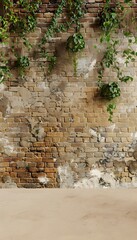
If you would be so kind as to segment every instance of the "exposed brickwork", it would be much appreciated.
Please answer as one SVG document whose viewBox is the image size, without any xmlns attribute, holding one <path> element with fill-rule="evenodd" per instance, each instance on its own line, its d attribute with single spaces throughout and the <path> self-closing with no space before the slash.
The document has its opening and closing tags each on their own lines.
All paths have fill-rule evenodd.
<svg viewBox="0 0 137 240">
<path fill-rule="evenodd" d="M 31 67 L 26 73 L 26 80 L 20 80 L 15 72 L 12 80 L 0 85 L 0 178 L 1 182 L 6 182 L 4 178 L 7 174 L 18 187 L 80 187 L 113 186 L 129 184 L 136 186 L 137 182 L 136 176 L 137 172 L 137 126 L 136 122 L 137 116 L 137 93 L 135 90 L 137 85 L 136 80 L 137 76 L 136 67 L 137 63 L 132 63 L 129 69 L 134 76 L 134 82 L 127 85 L 122 85 L 122 95 L 118 101 L 118 106 L 113 118 L 114 124 L 108 123 L 108 116 L 106 109 L 105 101 L 99 98 L 97 88 L 97 70 L 98 62 L 103 54 L 103 50 L 99 43 L 100 31 L 98 23 L 98 14 L 104 1 L 98 0 L 87 0 L 86 7 L 87 12 L 82 20 L 83 25 L 82 32 L 86 40 L 86 49 L 78 56 L 78 70 L 77 77 L 74 77 L 72 59 L 66 51 L 65 46 L 66 39 L 75 30 L 70 28 L 69 33 L 57 34 L 51 43 L 47 44 L 52 51 L 56 50 L 58 57 L 58 61 L 51 75 L 45 74 L 47 70 L 48 65 L 45 61 L 44 69 L 39 66 L 39 62 L 44 59 L 33 59 L 33 53 L 31 59 Z M 29 38 L 32 43 L 37 44 L 49 23 L 57 5 L 54 1 L 43 0 L 43 4 L 38 15 L 38 26 L 35 32 L 30 34 Z M 115 72 L 106 71 L 105 77 L 115 78 Z M 98 47 L 99 51 L 94 48 L 95 43 Z M 99 170 L 96 173 L 92 170 Z M 25 53 L 25 49 L 20 50 Z"/>
</svg>

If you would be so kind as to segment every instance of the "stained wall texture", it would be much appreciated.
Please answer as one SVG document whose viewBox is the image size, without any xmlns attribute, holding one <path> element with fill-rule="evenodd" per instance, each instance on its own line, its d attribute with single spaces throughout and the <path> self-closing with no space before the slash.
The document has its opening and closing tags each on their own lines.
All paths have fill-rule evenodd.
<svg viewBox="0 0 137 240">
<path fill-rule="evenodd" d="M 23 80 L 19 78 L 15 69 L 12 80 L 0 84 L 0 177 L 1 187 L 19 187 L 32 188 L 47 187 L 76 188 L 81 187 L 85 188 L 102 187 L 128 187 L 132 186 L 137 187 L 137 93 L 136 89 L 137 85 L 137 62 L 131 63 L 129 69 L 125 68 L 125 72 L 130 72 L 134 79 L 134 81 L 128 84 L 122 84 L 122 95 L 117 101 L 117 108 L 114 114 L 113 123 L 108 122 L 108 115 L 106 111 L 106 102 L 99 97 L 97 85 L 97 71 L 98 63 L 103 56 L 104 48 L 100 43 L 101 32 L 98 22 L 98 14 L 103 4 L 101 0 L 88 0 L 86 4 L 87 12 L 82 20 L 83 26 L 81 30 L 86 40 L 86 49 L 79 54 L 78 61 L 77 77 L 74 76 L 73 63 L 73 57 L 68 54 L 66 50 L 66 39 L 74 32 L 74 28 L 70 29 L 68 33 L 58 34 L 46 45 L 53 53 L 55 50 L 58 58 L 57 64 L 50 75 L 47 74 L 48 63 L 44 59 L 34 58 L 33 53 L 31 56 L 31 65 Z M 38 25 L 35 32 L 29 35 L 29 39 L 35 46 L 37 51 L 37 44 L 44 33 L 50 21 L 57 4 L 52 3 L 47 0 L 43 0 L 43 4 L 38 15 Z M 109 70 L 105 72 L 104 81 L 117 78 L 115 72 Z M 126 44 L 126 40 L 120 36 L 122 40 L 121 43 L 121 49 Z M 4 48 L 9 51 L 8 46 L 4 46 L 1 42 L 0 48 Z M 22 48 L 20 43 L 20 50 L 24 55 L 26 50 Z M 44 67 L 40 67 L 40 63 L 44 63 Z M 63 21 L 63 17 L 59 20 Z"/>
</svg>

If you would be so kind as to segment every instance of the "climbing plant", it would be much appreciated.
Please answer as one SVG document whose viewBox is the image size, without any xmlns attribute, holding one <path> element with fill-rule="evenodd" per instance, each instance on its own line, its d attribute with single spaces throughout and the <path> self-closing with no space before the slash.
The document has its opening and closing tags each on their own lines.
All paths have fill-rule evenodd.
<svg viewBox="0 0 137 240">
<path fill-rule="evenodd" d="M 100 14 L 100 23 L 103 33 L 99 41 L 107 47 L 105 51 L 102 59 L 100 63 L 98 74 L 98 84 L 100 91 L 100 95 L 105 99 L 111 101 L 107 106 L 107 110 L 109 113 L 109 120 L 112 121 L 113 111 L 116 107 L 116 103 L 112 101 L 114 99 L 120 96 L 121 92 L 120 86 L 120 82 L 126 83 L 133 80 L 133 77 L 129 75 L 125 75 L 123 71 L 123 67 L 119 61 L 118 56 L 120 53 L 118 50 L 118 48 L 121 43 L 119 39 L 114 36 L 119 34 L 120 30 L 127 39 L 128 43 L 127 48 L 122 51 L 121 56 L 124 60 L 124 66 L 127 66 L 128 63 L 135 60 L 137 53 L 132 47 L 133 44 L 137 43 L 137 39 L 135 35 L 130 31 L 132 30 L 128 28 L 128 24 L 125 24 L 125 20 L 128 13 L 132 6 L 132 0 L 124 0 L 124 4 L 119 1 L 116 1 L 115 4 L 111 4 L 111 0 L 106 0 L 103 9 Z M 109 68 L 116 72 L 117 82 L 110 82 L 104 83 L 103 80 L 105 69 Z"/>
<path fill-rule="evenodd" d="M 37 23 L 36 18 L 36 14 L 38 10 L 41 3 L 41 0 L 36 0 L 32 1 L 28 0 L 19 0 L 17 1 L 3 0 L 4 12 L 3 16 L 0 16 L 0 40 L 3 44 L 7 44 L 9 41 L 11 34 L 16 34 L 16 38 L 20 38 L 27 49 L 30 50 L 32 46 L 31 45 L 28 40 L 26 36 L 26 34 L 31 32 L 35 30 Z M 29 58 L 26 56 L 19 56 L 16 51 L 16 47 L 17 43 L 15 42 L 13 37 L 13 40 L 11 48 L 11 52 L 13 53 L 16 58 L 16 65 L 20 68 L 20 72 L 22 76 L 25 69 L 25 68 L 29 66 Z M 1 66 L 0 67 L 0 80 L 1 82 L 8 78 L 11 74 L 10 73 L 10 59 L 8 59 L 7 55 L 3 52 L 0 57 Z M 23 14 L 20 12 L 20 8 L 23 12 Z"/>
<path fill-rule="evenodd" d="M 47 50 L 45 46 L 45 45 L 56 33 L 65 32 L 72 26 L 75 26 L 75 33 L 71 36 L 68 38 L 66 46 L 67 49 L 74 53 L 78 52 L 84 48 L 85 46 L 85 42 L 83 37 L 81 33 L 80 32 L 81 25 L 80 20 L 84 15 L 83 2 L 82 0 L 74 0 L 76 1 L 70 0 L 62 0 L 59 4 L 57 9 L 46 32 L 43 37 L 40 43 L 39 42 L 39 47 L 41 51 L 42 57 L 46 57 L 49 62 L 49 71 L 50 73 L 55 64 L 57 59 L 55 55 L 51 55 Z M 60 24 L 58 20 L 62 13 L 63 15 L 63 9 L 66 8 L 67 10 L 67 17 L 65 22 Z M 76 72 L 76 67 L 77 63 L 76 62 L 76 58 L 74 58 L 74 72 Z"/>
<path fill-rule="evenodd" d="M 45 47 L 45 45 L 56 33 L 63 32 L 67 31 L 72 25 L 75 25 L 75 29 L 76 33 L 70 38 L 74 39 L 71 49 L 73 53 L 75 52 L 77 47 L 77 52 L 81 49 L 83 49 L 85 45 L 84 39 L 80 31 L 80 25 L 81 27 L 80 18 L 84 15 L 83 4 L 83 0 L 61 0 L 56 11 L 46 32 L 39 43 L 38 48 L 40 51 L 42 57 L 46 59 L 49 63 L 49 67 L 48 72 L 50 73 L 55 65 L 57 59 L 55 55 L 50 53 Z M 27 33 L 34 31 L 37 25 L 37 21 L 36 14 L 41 4 L 41 0 L 33 0 L 35 1 L 27 0 L 16 0 L 18 1 L 3 0 L 4 10 L 4 15 L 0 17 L 0 41 L 5 43 L 9 40 L 10 34 L 15 33 L 16 37 L 20 37 L 25 47 L 27 47 L 29 51 L 32 47 L 32 46 L 29 42 L 26 36 Z M 11 49 L 12 53 L 16 56 L 16 67 L 19 67 L 21 75 L 22 75 L 27 67 L 29 67 L 29 58 L 26 56 L 19 56 L 18 52 L 16 52 L 15 44 L 13 39 L 13 43 Z M 66 13 L 67 17 L 64 23 L 58 23 L 59 16 L 60 18 L 63 13 L 65 7 L 66 9 Z M 5 69 L 8 69 L 6 73 L 9 72 L 9 66 L 7 67 L 9 61 L 5 61 L 6 67 L 5 65 L 1 68 L 3 72 L 2 76 L 6 76 L 5 75 Z M 69 45 L 70 37 L 67 42 L 67 50 Z M 76 67 L 76 60 L 74 64 Z M 22 10 L 23 14 L 19 11 Z"/>
<path fill-rule="evenodd" d="M 109 120 L 112 121 L 113 111 L 116 107 L 116 103 L 112 100 L 120 96 L 121 92 L 120 83 L 126 83 L 133 80 L 133 77 L 129 75 L 125 75 L 118 58 L 120 51 L 118 50 L 121 43 L 117 36 L 121 30 L 128 43 L 126 48 L 121 52 L 121 56 L 124 60 L 124 66 L 127 66 L 130 62 L 135 60 L 137 53 L 132 47 L 132 45 L 137 43 L 137 38 L 125 22 L 125 20 L 129 10 L 132 6 L 132 0 L 124 0 L 124 2 L 118 1 L 112 4 L 110 0 L 106 0 L 103 8 L 100 14 L 100 24 L 102 31 L 102 35 L 99 42 L 105 46 L 105 51 L 98 70 L 98 84 L 101 97 L 110 101 L 107 107 L 107 110 L 110 115 Z M 38 50 L 41 56 L 49 62 L 49 67 L 48 72 L 50 73 L 55 65 L 57 58 L 55 54 L 47 49 L 47 43 L 58 33 L 63 32 L 67 32 L 70 27 L 74 27 L 74 32 L 66 41 L 66 50 L 73 55 L 74 76 L 76 75 L 77 69 L 77 54 L 85 48 L 85 41 L 81 31 L 81 19 L 84 15 L 85 12 L 83 0 L 61 0 L 58 4 L 57 10 L 55 12 L 48 27 L 42 37 L 38 45 Z M 4 15 L 0 17 L 0 41 L 5 44 L 9 41 L 10 35 L 16 34 L 16 38 L 20 38 L 29 52 L 32 46 L 28 40 L 27 34 L 34 31 L 37 25 L 37 20 L 36 15 L 39 9 L 42 0 L 16 0 L 18 1 L 3 0 L 4 8 Z M 28 54 L 22 56 L 17 50 L 17 43 L 12 37 L 11 51 L 14 55 L 16 59 L 14 64 L 19 68 L 21 77 L 29 66 L 30 66 Z M 0 82 L 1 82 L 10 77 L 10 61 L 4 51 L 0 55 Z M 117 80 L 110 82 L 103 81 L 105 69 L 110 69 L 116 72 Z M 66 16 L 62 24 L 59 20 L 65 12 Z"/>
</svg>

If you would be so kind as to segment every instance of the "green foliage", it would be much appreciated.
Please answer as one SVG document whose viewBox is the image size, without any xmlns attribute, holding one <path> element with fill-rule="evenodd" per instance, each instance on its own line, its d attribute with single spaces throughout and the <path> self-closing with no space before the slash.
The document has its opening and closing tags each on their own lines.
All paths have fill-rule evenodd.
<svg viewBox="0 0 137 240">
<path fill-rule="evenodd" d="M 47 30 L 40 43 L 39 45 L 42 49 L 42 47 L 49 39 L 50 38 L 54 36 L 54 35 L 58 30 L 57 31 L 58 27 L 58 21 L 57 21 L 58 19 L 61 15 L 66 4 L 66 0 L 62 0 L 58 7 L 58 8 L 55 13 Z"/>
<path fill-rule="evenodd" d="M 110 103 L 109 105 L 108 103 L 107 110 L 108 114 L 109 112 L 109 116 L 108 120 L 111 122 L 112 122 L 113 112 L 116 108 L 116 104 L 114 103 Z"/>
<path fill-rule="evenodd" d="M 3 2 L 5 9 L 5 13 L 3 17 L 1 15 L 0 20 L 1 24 L 0 33 L 0 37 L 3 41 L 7 39 L 9 37 L 9 33 L 11 32 L 15 32 L 19 34 L 21 35 L 19 36 L 24 36 L 25 34 L 34 30 L 36 26 L 36 17 L 35 15 L 39 8 L 41 1 L 42 0 L 36 0 L 32 1 L 28 0 L 22 1 L 24 0 L 19 0 L 15 3 L 12 2 L 14 1 L 4 0 L 3 1 Z M 19 11 L 14 11 L 14 8 L 19 9 L 17 8 L 22 8 L 24 12 L 23 16 L 21 15 Z"/>
<path fill-rule="evenodd" d="M 77 58 L 76 54 L 74 54 L 73 59 L 73 66 L 74 72 L 74 76 L 77 77 L 77 64 L 78 66 Z"/>
<path fill-rule="evenodd" d="M 100 21 L 101 27 L 104 32 L 103 36 L 101 38 L 101 42 L 105 41 L 108 42 L 109 42 L 111 37 L 110 34 L 114 31 L 115 31 L 116 28 L 120 27 L 120 20 L 118 14 L 116 5 L 115 7 L 111 7 L 110 5 L 110 1 L 109 1 L 105 4 L 105 8 L 104 6 L 103 10 L 100 15 Z"/>
<path fill-rule="evenodd" d="M 16 32 L 22 36 L 23 36 L 27 33 L 34 31 L 36 27 L 37 23 L 35 15 L 29 15 L 24 18 L 24 15 L 22 18 L 20 17 L 17 22 L 13 23 L 11 26 L 11 31 Z"/>
<path fill-rule="evenodd" d="M 84 10 L 82 6 L 83 5 L 83 1 L 81 0 L 68 0 L 67 3 L 68 14 L 70 21 L 72 24 L 76 24 L 77 31 L 81 30 L 80 29 L 80 25 L 81 26 L 80 20 L 84 15 Z"/>
<path fill-rule="evenodd" d="M 35 1 L 27 0 L 17 0 L 15 4 L 13 1 L 7 0 L 3 0 L 4 7 L 5 11 L 3 16 L 0 16 L 0 40 L 4 43 L 8 42 L 8 41 L 10 37 L 10 33 L 15 33 L 16 37 L 20 37 L 23 41 L 25 47 L 27 47 L 29 51 L 30 50 L 32 46 L 31 45 L 26 37 L 26 34 L 30 32 L 34 31 L 37 24 L 36 17 L 36 12 L 38 11 L 41 1 L 42 0 L 33 0 Z M 29 60 L 27 57 L 23 56 L 18 57 L 17 56 L 15 44 L 17 43 L 13 43 L 11 50 L 12 52 L 17 58 L 16 64 L 19 68 L 21 76 L 22 74 L 23 76 L 24 71 L 29 65 Z M 10 70 L 9 61 L 5 60 L 7 59 L 5 57 L 4 64 L 3 66 L 3 62 L 1 59 L 2 66 L 0 66 L 0 82 L 5 80 L 5 79 L 9 78 L 10 74 Z M 23 12 L 23 16 L 17 9 L 20 9 L 18 8 L 22 8 Z"/>
<path fill-rule="evenodd" d="M 98 73 L 98 80 L 100 91 L 100 95 L 104 98 L 110 100 L 119 96 L 120 96 L 121 92 L 119 84 L 119 82 L 123 82 L 126 83 L 133 80 L 133 76 L 124 75 L 121 65 L 118 60 L 118 56 L 119 52 L 118 49 L 120 42 L 119 40 L 115 40 L 115 38 L 113 38 L 113 34 L 117 34 L 124 25 L 126 29 L 122 29 L 122 31 L 125 37 L 127 37 L 128 41 L 128 48 L 123 50 L 123 52 L 122 56 L 125 60 L 125 65 L 127 66 L 131 61 L 135 61 L 135 57 L 137 56 L 137 52 L 132 49 L 132 44 L 137 42 L 137 38 L 131 32 L 123 22 L 124 22 L 126 15 L 128 12 L 129 7 L 132 6 L 132 0 L 124 0 L 124 3 L 128 5 L 127 6 L 122 3 L 123 2 L 117 1 L 115 3 L 112 8 L 111 2 L 110 0 L 106 0 L 106 2 L 102 11 L 100 15 L 100 22 L 101 28 L 103 31 L 103 33 L 100 39 L 100 42 L 106 44 L 106 49 L 103 56 Z M 112 70 L 116 72 L 118 81 L 116 82 L 108 83 L 106 84 L 102 82 L 103 76 L 104 76 L 104 72 L 106 68 L 111 68 L 111 72 Z M 115 107 L 111 104 L 109 104 L 107 110 L 110 114 L 109 120 L 112 121 L 113 110 L 116 108 L 116 104 Z"/>
<path fill-rule="evenodd" d="M 117 82 L 112 82 L 110 83 L 106 83 L 102 84 L 102 86 L 100 88 L 100 93 L 101 97 L 102 97 L 108 100 L 111 100 L 115 98 L 120 96 L 120 93 L 121 91 Z"/>
<path fill-rule="evenodd" d="M 53 69 L 56 64 L 57 60 L 56 56 L 52 55 L 54 56 L 52 56 L 47 53 L 46 56 L 47 60 L 49 63 L 48 70 L 48 74 L 50 74 L 51 73 Z"/>
<path fill-rule="evenodd" d="M 66 48 L 68 51 L 74 54 L 73 59 L 74 77 L 75 76 L 76 78 L 77 74 L 77 53 L 84 49 L 85 47 L 85 42 L 83 37 L 81 33 L 79 32 L 77 32 L 75 33 L 67 39 Z"/>
<path fill-rule="evenodd" d="M 25 68 L 24 69 L 28 67 L 29 67 L 29 60 L 27 56 L 20 56 L 22 57 L 18 57 L 17 60 L 17 66 L 21 68 Z"/>
<path fill-rule="evenodd" d="M 119 82 L 123 82 L 126 83 L 133 80 L 133 76 L 124 75 L 121 67 L 121 63 L 119 63 L 118 58 L 119 51 L 118 49 L 120 42 L 117 38 L 113 38 L 113 34 L 117 34 L 122 29 L 123 34 L 128 40 L 128 47 L 124 49 L 122 55 L 125 65 L 136 60 L 137 52 L 132 48 L 132 44 L 137 44 L 137 38 L 126 25 L 123 24 L 129 6 L 132 6 L 132 0 L 124 0 L 124 4 L 120 1 L 116 0 L 115 4 L 111 5 L 111 0 L 107 0 L 100 15 L 100 25 L 103 33 L 99 41 L 104 44 L 106 48 L 104 55 L 101 61 L 98 76 L 100 92 L 101 97 L 110 100 L 120 96 L 121 90 L 119 86 Z M 81 24 L 81 19 L 84 15 L 83 0 L 61 0 L 58 5 L 58 7 L 47 29 L 38 46 L 41 56 L 47 60 L 49 64 L 48 74 L 51 72 L 56 63 L 57 57 L 46 49 L 46 43 L 50 41 L 58 32 L 67 32 L 71 26 L 75 29 L 75 33 L 67 39 L 66 49 L 73 54 L 74 75 L 76 76 L 77 68 L 77 54 L 85 48 L 85 40 L 80 32 Z M 36 14 L 41 4 L 41 0 L 18 0 L 15 2 L 8 0 L 3 0 L 5 8 L 5 12 L 4 16 L 0 16 L 0 40 L 4 43 L 8 42 L 11 33 L 16 33 L 17 37 L 21 38 L 24 45 L 29 51 L 32 47 L 27 38 L 27 34 L 35 30 L 37 23 Z M 19 69 L 22 76 L 27 67 L 30 65 L 28 56 L 18 56 L 14 45 L 12 51 L 17 58 L 16 65 Z M 0 71 L 0 82 L 1 82 L 10 77 L 10 67 L 9 62 L 5 56 L 5 60 L 1 60 Z M 102 81 L 106 67 L 116 72 L 117 80 L 116 82 L 104 83 Z M 113 110 L 116 108 L 116 104 L 112 103 L 108 105 L 107 110 L 110 115 L 109 120 L 112 121 Z M 63 15 L 64 8 L 66 8 L 66 17 L 63 24 L 58 19 Z M 22 11 L 15 11 L 21 7 Z"/>
<path fill-rule="evenodd" d="M 20 76 L 23 76 L 26 68 L 28 68 L 30 64 L 29 59 L 27 56 L 21 56 L 17 58 L 16 65 L 19 69 Z"/>
<path fill-rule="evenodd" d="M 2 53 L 0 55 L 0 83 L 5 82 L 3 81 L 8 80 L 11 75 L 10 70 L 10 66 L 9 68 L 8 62 L 5 55 Z"/>
<path fill-rule="evenodd" d="M 6 66 L 0 66 L 0 83 L 1 83 L 9 78 L 10 74 L 10 70 L 9 67 L 5 65 Z"/>
<path fill-rule="evenodd" d="M 83 37 L 81 33 L 77 32 L 79 33 L 75 33 L 67 39 L 67 44 L 66 46 L 67 50 L 72 51 L 70 52 L 76 53 L 84 49 L 85 47 L 85 42 Z"/>
<path fill-rule="evenodd" d="M 57 9 L 46 32 L 41 41 L 39 45 L 42 57 L 46 57 L 48 62 L 49 62 L 49 73 L 55 65 L 55 62 L 57 59 L 55 55 L 51 57 L 51 56 L 45 48 L 45 45 L 56 33 L 61 32 L 66 32 L 74 23 L 76 26 L 76 32 L 79 32 L 81 25 L 80 20 L 84 15 L 83 5 L 83 1 L 81 0 L 74 0 L 76 1 L 70 0 L 62 0 L 59 4 Z M 73 52 L 75 53 L 81 50 L 85 47 L 85 44 L 83 36 L 79 33 L 76 33 L 67 41 L 67 45 L 68 45 L 68 41 L 70 42 L 71 39 L 71 41 L 68 48 Z M 67 11 L 67 18 L 65 22 L 64 23 L 60 23 L 58 22 L 58 18 L 60 17 L 63 12 L 64 7 L 66 7 Z M 75 47 L 71 47 L 71 42 L 73 45 Z M 73 43 L 74 41 L 74 45 Z"/>
</svg>

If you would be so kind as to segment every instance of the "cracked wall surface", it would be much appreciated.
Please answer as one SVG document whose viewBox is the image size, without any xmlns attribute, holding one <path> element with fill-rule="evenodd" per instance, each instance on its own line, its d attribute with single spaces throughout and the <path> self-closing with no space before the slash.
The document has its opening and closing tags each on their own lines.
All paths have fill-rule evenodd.
<svg viewBox="0 0 137 240">
<path fill-rule="evenodd" d="M 137 187 L 137 94 L 136 90 L 137 84 L 137 72 L 136 70 L 137 62 L 131 63 L 130 70 L 135 80 L 127 85 L 121 85 L 122 89 L 122 95 L 117 101 L 117 108 L 114 114 L 113 123 L 108 122 L 108 115 L 106 111 L 106 102 L 99 97 L 97 85 L 97 78 L 98 62 L 103 55 L 104 48 L 100 44 L 99 39 L 100 35 L 100 31 L 99 27 L 96 23 L 98 18 L 98 11 L 103 1 L 92 1 L 88 0 L 86 5 L 87 11 L 83 20 L 83 26 L 81 30 L 85 38 L 86 44 L 86 48 L 78 56 L 77 76 L 74 75 L 73 62 L 70 56 L 66 51 L 65 41 L 71 34 L 71 32 L 59 34 L 52 39 L 49 45 L 51 52 L 55 50 L 57 54 L 57 64 L 50 75 L 47 74 L 48 63 L 41 59 L 34 60 L 32 56 L 30 67 L 25 74 L 25 78 L 21 79 L 16 73 L 13 73 L 12 79 L 0 84 L 0 187 L 4 188 L 11 187 L 38 188 L 52 187 L 69 188 L 100 188 Z M 38 25 L 35 32 L 29 35 L 31 42 L 37 43 L 41 35 L 48 24 L 56 5 L 44 1 L 38 16 Z M 106 71 L 105 76 L 107 78 L 115 79 L 116 75 L 113 71 Z M 4 46 L 7 51 L 9 51 L 8 46 Z M 4 47 L 0 42 L 0 48 Z M 39 66 L 42 62 L 44 67 Z"/>
</svg>

